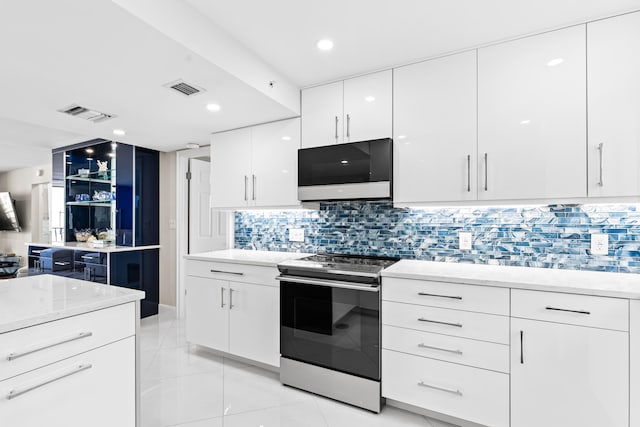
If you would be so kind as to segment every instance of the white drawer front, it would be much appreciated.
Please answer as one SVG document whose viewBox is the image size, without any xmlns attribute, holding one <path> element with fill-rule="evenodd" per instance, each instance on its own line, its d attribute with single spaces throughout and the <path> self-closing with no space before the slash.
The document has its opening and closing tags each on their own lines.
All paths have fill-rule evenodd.
<svg viewBox="0 0 640 427">
<path fill-rule="evenodd" d="M 423 306 L 419 306 L 394 302 L 382 301 L 382 324 L 425 331 L 504 344 L 509 344 L 509 317 L 493 315 Z"/>
<path fill-rule="evenodd" d="M 269 267 L 230 263 L 225 263 L 195 260 L 186 260 L 186 274 L 192 276 L 217 279 L 237 282 L 252 283 L 274 286 L 279 286 L 275 278 L 280 274 L 276 267 Z"/>
<path fill-rule="evenodd" d="M 384 349 L 393 350 L 414 355 L 472 366 L 507 373 L 509 372 L 509 346 L 462 338 L 407 329 L 384 325 L 382 329 L 382 345 Z"/>
<path fill-rule="evenodd" d="M 135 336 L 120 341 L 0 382 L 0 416 L 2 426 L 36 426 L 59 427 L 80 426 L 103 427 L 134 427 L 136 423 L 135 416 Z"/>
<path fill-rule="evenodd" d="M 571 294 L 513 289 L 512 294 L 512 316 L 516 317 L 593 327 L 625 331 L 629 331 L 629 311 L 628 300 L 623 299 Z"/>
<path fill-rule="evenodd" d="M 383 300 L 438 307 L 449 308 L 509 316 L 509 289 L 493 287 L 468 285 L 452 283 L 393 278 L 384 277 L 382 284 L 382 296 Z"/>
<path fill-rule="evenodd" d="M 387 350 L 382 350 L 382 393 L 384 397 L 426 409 L 491 427 L 509 427 L 509 375 L 405 354 Z"/>
<path fill-rule="evenodd" d="M 0 334 L 0 380 L 6 379 L 51 363 L 130 336 L 135 335 L 135 303 L 128 303 L 35 326 L 11 332 Z"/>
</svg>

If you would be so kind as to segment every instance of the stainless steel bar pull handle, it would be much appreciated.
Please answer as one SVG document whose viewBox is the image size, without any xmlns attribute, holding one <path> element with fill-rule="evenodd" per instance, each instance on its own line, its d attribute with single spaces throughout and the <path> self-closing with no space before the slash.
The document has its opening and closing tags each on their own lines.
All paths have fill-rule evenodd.
<svg viewBox="0 0 640 427">
<path fill-rule="evenodd" d="M 255 201 L 256 199 L 256 175 L 252 175 L 252 200 Z"/>
<path fill-rule="evenodd" d="M 484 191 L 488 191 L 488 153 L 484 153 Z"/>
<path fill-rule="evenodd" d="M 335 140 L 338 141 L 338 136 L 339 138 L 338 131 L 338 124 L 339 120 L 338 116 L 335 116 Z"/>
<path fill-rule="evenodd" d="M 430 323 L 445 325 L 449 326 L 460 327 L 460 329 L 463 325 L 460 323 L 455 323 L 440 321 L 433 320 L 422 318 L 418 318 L 418 321 Z"/>
<path fill-rule="evenodd" d="M 603 180 L 603 143 L 600 143 L 597 148 L 599 152 L 599 180 L 598 185 L 602 187 L 604 185 Z"/>
<path fill-rule="evenodd" d="M 443 298 L 454 299 L 458 300 L 462 300 L 463 298 L 460 296 L 454 296 L 435 294 L 422 292 L 418 292 L 418 295 L 421 296 L 425 296 Z"/>
<path fill-rule="evenodd" d="M 421 381 L 416 384 L 419 386 L 424 387 L 441 391 L 461 396 L 463 395 L 461 391 L 458 389 L 450 389 L 432 385 L 428 384 L 423 381 Z"/>
<path fill-rule="evenodd" d="M 450 349 L 433 346 L 430 346 L 423 343 L 417 344 L 419 345 L 417 346 L 421 348 L 436 350 L 461 355 L 464 353 L 461 350 L 457 349 Z"/>
<path fill-rule="evenodd" d="M 230 274 L 235 275 L 242 276 L 245 274 L 242 272 L 235 272 L 220 270 L 215 269 L 211 269 L 210 272 L 213 273 L 217 273 Z"/>
<path fill-rule="evenodd" d="M 92 364 L 81 364 L 76 366 L 70 371 L 50 378 L 45 380 L 40 383 L 33 385 L 28 386 L 24 388 L 17 388 L 10 390 L 6 396 L 6 399 L 9 400 L 13 399 L 34 390 L 62 379 L 92 368 Z"/>
<path fill-rule="evenodd" d="M 467 192 L 471 192 L 471 155 L 467 155 Z"/>
<path fill-rule="evenodd" d="M 524 364 L 523 345 L 523 335 L 524 333 L 521 329 L 520 334 L 520 363 L 523 364 Z"/>
<path fill-rule="evenodd" d="M 346 134 L 347 138 L 350 138 L 350 116 L 348 113 L 346 116 L 347 123 L 345 124 L 347 125 Z"/>
<path fill-rule="evenodd" d="M 11 361 L 28 355 L 63 344 L 67 343 L 81 339 L 90 337 L 93 335 L 92 332 L 80 332 L 72 335 L 50 343 L 40 346 L 18 352 L 13 352 L 9 354 L 6 358 L 7 361 Z"/>
<path fill-rule="evenodd" d="M 231 310 L 234 306 L 232 301 L 232 297 L 234 290 L 231 288 L 229 288 L 229 307 Z"/>
<path fill-rule="evenodd" d="M 581 310 L 564 309 L 560 308 L 552 307 L 548 306 L 544 308 L 547 310 L 554 311 L 568 312 L 572 313 L 589 315 L 591 314 L 589 311 Z"/>
<path fill-rule="evenodd" d="M 248 188 L 247 190 L 248 184 L 248 177 L 246 174 L 244 177 L 244 200 L 247 201 L 248 201 Z"/>
<path fill-rule="evenodd" d="M 220 307 L 223 308 L 224 308 L 225 305 L 224 300 L 224 289 L 225 291 L 224 287 L 221 287 L 221 303 Z"/>
</svg>

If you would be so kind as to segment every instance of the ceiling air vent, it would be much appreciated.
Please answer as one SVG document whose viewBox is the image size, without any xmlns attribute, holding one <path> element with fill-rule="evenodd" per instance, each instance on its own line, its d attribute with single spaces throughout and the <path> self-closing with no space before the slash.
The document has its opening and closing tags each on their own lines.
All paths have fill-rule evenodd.
<svg viewBox="0 0 640 427">
<path fill-rule="evenodd" d="M 186 96 L 191 96 L 206 91 L 206 90 L 202 88 L 186 82 L 180 79 L 166 84 L 165 87 L 172 89 Z"/>
<path fill-rule="evenodd" d="M 90 121 L 94 123 L 100 123 L 115 117 L 115 115 L 104 113 L 80 106 L 76 104 L 73 104 L 65 108 L 57 110 L 57 111 L 76 117 Z"/>
</svg>

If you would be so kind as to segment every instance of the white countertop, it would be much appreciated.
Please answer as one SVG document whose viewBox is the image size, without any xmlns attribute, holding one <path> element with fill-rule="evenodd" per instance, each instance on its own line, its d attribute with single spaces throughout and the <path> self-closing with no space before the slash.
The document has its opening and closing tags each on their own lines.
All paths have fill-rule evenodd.
<svg viewBox="0 0 640 427">
<path fill-rule="evenodd" d="M 143 299 L 145 295 L 142 291 L 134 290 L 52 275 L 39 275 L 14 279 L 0 280 L 0 333 L 3 333 L 75 315 L 125 303 Z"/>
<path fill-rule="evenodd" d="M 31 242 L 33 243 L 27 243 L 28 246 L 37 246 L 51 248 L 61 248 L 75 250 L 84 250 L 94 252 L 108 253 L 132 251 L 152 249 L 158 249 L 162 246 L 158 245 L 137 246 L 133 247 L 129 246 L 118 246 L 116 245 L 98 248 L 92 246 L 88 243 L 84 242 L 65 242 L 43 243 Z"/>
<path fill-rule="evenodd" d="M 640 299 L 640 275 L 627 273 L 614 273 L 568 270 L 471 264 L 437 262 L 413 260 L 402 260 L 382 271 L 382 277 L 390 277 L 460 283 L 478 285 L 504 287 L 602 296 L 635 299 Z"/>
<path fill-rule="evenodd" d="M 212 261 L 265 266 L 275 266 L 279 263 L 291 259 L 298 259 L 314 254 L 306 253 L 267 251 L 248 250 L 236 249 L 227 249 L 201 253 L 185 255 L 184 258 L 194 260 Z"/>
</svg>

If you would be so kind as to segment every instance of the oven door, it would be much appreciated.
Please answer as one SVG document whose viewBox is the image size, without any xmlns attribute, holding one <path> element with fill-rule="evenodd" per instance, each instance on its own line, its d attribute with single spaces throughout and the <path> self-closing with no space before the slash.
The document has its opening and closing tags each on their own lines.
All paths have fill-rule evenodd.
<svg viewBox="0 0 640 427">
<path fill-rule="evenodd" d="M 379 287 L 316 279 L 280 276 L 281 329 L 280 348 L 283 357 L 374 380 L 380 380 L 380 298 Z"/>
</svg>

